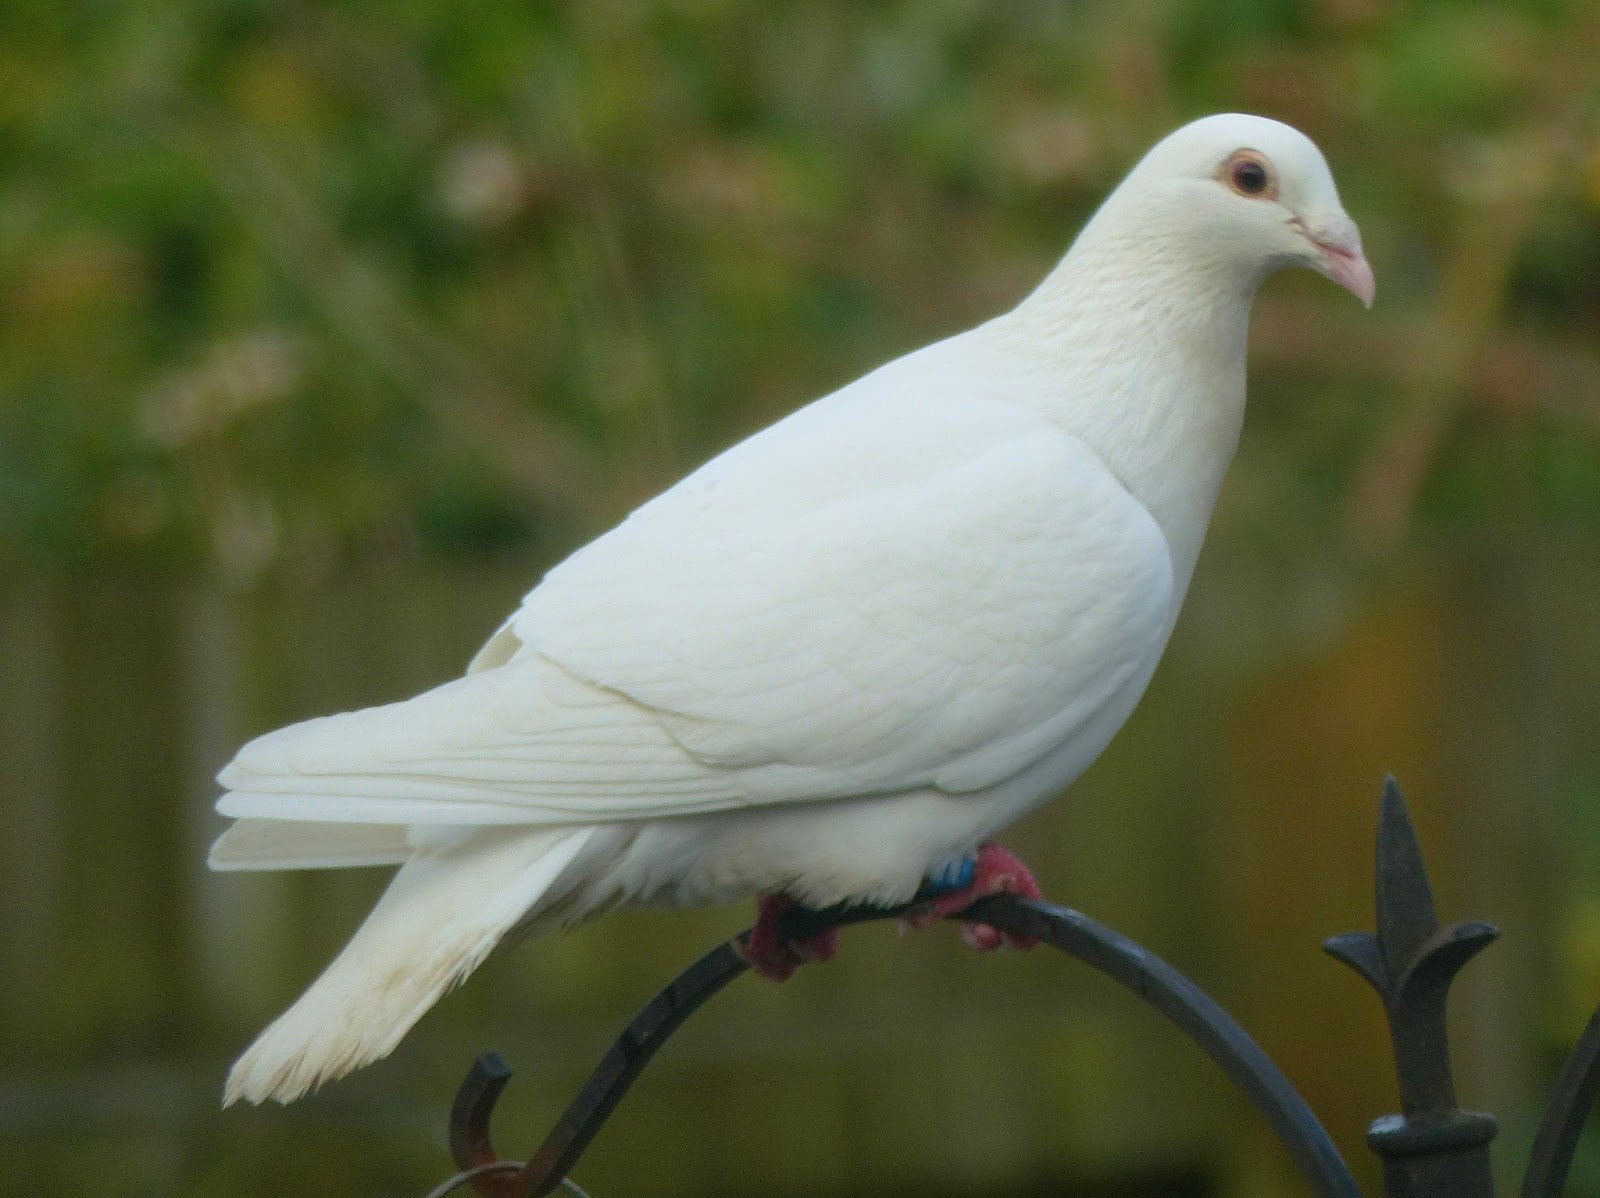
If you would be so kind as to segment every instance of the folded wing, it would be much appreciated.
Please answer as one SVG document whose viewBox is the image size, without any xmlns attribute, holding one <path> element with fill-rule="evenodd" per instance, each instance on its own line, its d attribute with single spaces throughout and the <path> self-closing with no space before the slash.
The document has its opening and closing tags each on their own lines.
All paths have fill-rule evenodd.
<svg viewBox="0 0 1600 1198">
<path fill-rule="evenodd" d="M 220 778 L 231 789 L 218 810 L 241 817 L 397 824 L 563 823 L 633 819 L 932 787 L 978 791 L 1022 770 L 1070 737 L 1123 688 L 1152 669 L 1172 622 L 1172 566 L 1160 529 L 1087 447 L 1022 410 L 984 400 L 920 407 L 879 393 L 837 394 L 720 457 L 553 570 L 485 649 L 467 676 L 402 703 L 306 722 L 251 742 Z"/>
</svg>

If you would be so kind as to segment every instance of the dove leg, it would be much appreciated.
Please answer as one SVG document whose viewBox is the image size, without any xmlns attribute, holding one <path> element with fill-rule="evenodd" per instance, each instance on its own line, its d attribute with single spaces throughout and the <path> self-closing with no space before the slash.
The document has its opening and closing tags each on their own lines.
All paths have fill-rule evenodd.
<svg viewBox="0 0 1600 1198">
<path fill-rule="evenodd" d="M 979 899 L 991 894 L 1006 892 L 1033 898 L 1041 898 L 1042 892 L 1028 867 L 1006 848 L 994 843 L 980 845 L 975 857 L 928 881 L 923 893 L 933 892 L 933 897 L 914 914 L 906 917 L 903 923 L 916 928 L 926 927 L 947 916 L 963 910 Z M 990 951 L 1006 944 L 1022 949 L 1032 948 L 1036 942 L 1030 938 L 1010 936 L 986 923 L 964 923 L 960 934 L 968 944 L 979 951 Z"/>
<path fill-rule="evenodd" d="M 907 916 L 903 922 L 911 927 L 926 927 L 988 895 L 1006 892 L 1037 898 L 1042 893 L 1030 870 L 1020 859 L 999 844 L 984 843 L 973 858 L 966 859 L 928 879 L 920 893 L 931 896 L 914 915 Z M 786 981 L 802 964 L 830 960 L 837 954 L 838 930 L 833 929 L 802 939 L 784 939 L 778 928 L 779 917 L 796 905 L 787 895 L 764 895 L 758 900 L 757 919 L 747 940 L 735 940 L 733 949 L 760 975 L 774 981 Z M 1034 947 L 1035 940 L 1007 935 L 987 923 L 964 923 L 961 932 L 963 939 L 978 951 L 990 951 L 1006 944 L 1022 949 Z"/>
<path fill-rule="evenodd" d="M 757 920 L 747 940 L 734 940 L 734 950 L 760 975 L 774 981 L 786 981 L 801 964 L 831 960 L 837 953 L 838 929 L 832 929 L 803 939 L 787 940 L 780 935 L 777 925 L 779 916 L 797 904 L 785 895 L 764 895 L 758 900 Z"/>
</svg>

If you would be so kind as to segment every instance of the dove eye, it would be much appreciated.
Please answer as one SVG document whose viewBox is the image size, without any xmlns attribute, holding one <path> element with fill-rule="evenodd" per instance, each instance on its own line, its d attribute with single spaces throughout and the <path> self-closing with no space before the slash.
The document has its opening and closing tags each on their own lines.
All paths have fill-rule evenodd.
<svg viewBox="0 0 1600 1198">
<path fill-rule="evenodd" d="M 1263 156 L 1253 150 L 1238 150 L 1224 164 L 1221 173 L 1222 177 L 1233 191 L 1248 198 L 1276 198 L 1277 184 L 1270 166 Z"/>
</svg>

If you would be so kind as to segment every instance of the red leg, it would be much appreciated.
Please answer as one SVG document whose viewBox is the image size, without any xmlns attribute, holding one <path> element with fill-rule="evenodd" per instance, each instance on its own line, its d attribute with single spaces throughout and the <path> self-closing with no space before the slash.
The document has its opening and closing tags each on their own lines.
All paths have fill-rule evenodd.
<svg viewBox="0 0 1600 1198">
<path fill-rule="evenodd" d="M 915 915 L 907 917 L 903 922 L 913 927 L 925 927 L 947 916 L 963 910 L 982 897 L 1003 892 L 1038 898 L 1043 895 L 1031 872 L 1019 858 L 998 844 L 986 843 L 978 849 L 972 880 L 966 885 L 939 895 L 926 903 Z M 1022 949 L 1032 948 L 1037 942 L 1031 938 L 1011 936 L 990 925 L 981 923 L 963 923 L 961 935 L 968 944 L 980 951 L 990 951 L 1006 944 Z"/>
<path fill-rule="evenodd" d="M 774 981 L 786 981 L 801 964 L 831 960 L 837 952 L 838 929 L 831 929 L 803 939 L 785 941 L 778 932 L 777 921 L 781 915 L 796 904 L 785 895 L 768 895 L 758 899 L 757 920 L 747 941 L 734 940 L 734 950 L 760 975 Z"/>
</svg>

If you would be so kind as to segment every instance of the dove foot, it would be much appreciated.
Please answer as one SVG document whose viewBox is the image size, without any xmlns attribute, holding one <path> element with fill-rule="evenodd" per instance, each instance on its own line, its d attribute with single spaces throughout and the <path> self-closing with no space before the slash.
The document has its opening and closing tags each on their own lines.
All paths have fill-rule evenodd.
<svg viewBox="0 0 1600 1198">
<path fill-rule="evenodd" d="M 950 915 L 961 911 L 983 897 L 1002 892 L 1038 899 L 1043 893 L 1027 866 L 1007 849 L 993 842 L 980 845 L 976 857 L 928 881 L 923 893 L 933 892 L 932 898 L 902 920 L 903 927 L 924 928 Z M 1009 935 L 990 925 L 981 923 L 963 923 L 961 931 L 963 940 L 978 951 L 992 951 L 1003 944 L 1020 949 L 1030 949 L 1037 943 L 1034 939 Z"/>
<path fill-rule="evenodd" d="M 797 904 L 785 895 L 769 895 L 759 898 L 757 908 L 757 920 L 747 939 L 736 939 L 733 943 L 734 950 L 760 976 L 779 982 L 787 980 L 801 964 L 831 960 L 837 952 L 838 929 L 829 929 L 813 936 L 796 939 L 784 939 L 778 929 L 779 917 Z"/>
</svg>

